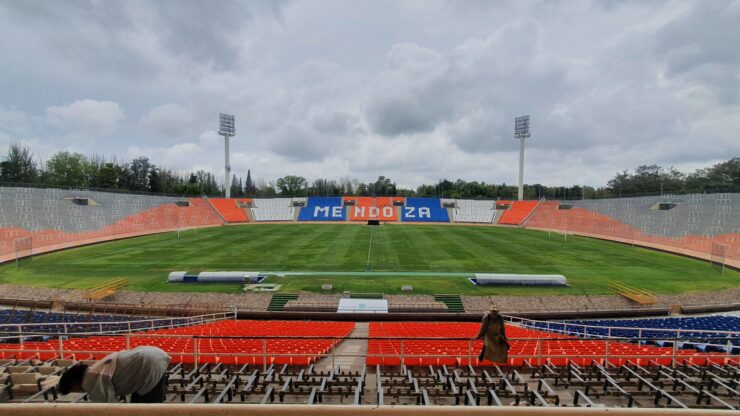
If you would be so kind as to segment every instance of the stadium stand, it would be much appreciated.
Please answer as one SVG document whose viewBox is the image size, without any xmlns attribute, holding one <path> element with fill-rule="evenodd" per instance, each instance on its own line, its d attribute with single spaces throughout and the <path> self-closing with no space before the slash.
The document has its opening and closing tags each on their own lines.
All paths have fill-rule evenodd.
<svg viewBox="0 0 740 416">
<path fill-rule="evenodd" d="M 444 365 L 477 366 L 483 364 L 478 362 L 476 354 L 481 349 L 482 341 L 471 339 L 477 335 L 480 325 L 476 323 L 431 322 L 406 322 L 400 323 L 370 322 L 368 353 L 366 361 L 368 365 L 402 365 L 411 366 Z M 526 358 L 533 357 L 528 362 L 533 365 L 541 365 L 548 363 L 554 366 L 565 366 L 573 363 L 582 366 L 609 363 L 613 365 L 624 365 L 628 359 L 639 365 L 646 365 L 653 361 L 662 365 L 670 365 L 673 360 L 673 348 L 642 345 L 616 340 L 607 342 L 603 340 L 585 339 L 509 325 L 506 330 L 511 346 L 508 366 L 521 366 Z M 724 363 L 724 357 L 717 353 L 700 353 L 693 349 L 684 349 L 676 357 L 676 361 L 682 363 L 687 362 L 704 365 L 708 362 Z M 386 337 L 404 338 L 403 345 L 401 340 L 377 340 Z M 450 334 L 467 340 L 449 340 Z M 415 338 L 429 338 L 422 341 Z"/>
<path fill-rule="evenodd" d="M 114 315 L 84 314 L 76 314 L 34 311 L 18 309 L 0 309 L 0 342 L 17 342 L 17 337 L 4 338 L 1 334 L 17 333 L 20 328 L 25 333 L 34 333 L 43 332 L 54 333 L 61 332 L 65 333 L 86 332 L 97 332 L 105 330 L 124 330 L 150 327 L 148 323 L 138 323 L 130 327 L 126 325 L 116 325 L 115 322 L 137 321 L 144 320 L 144 317 L 138 317 Z M 90 323 L 104 323 L 108 325 L 84 325 Z"/>
<path fill-rule="evenodd" d="M 494 223 L 497 212 L 495 205 L 495 201 L 489 200 L 465 200 L 459 199 L 455 201 L 455 207 L 453 213 L 453 222 L 476 223 Z"/>
<path fill-rule="evenodd" d="M 358 356 L 355 349 L 336 350 L 364 338 L 346 338 L 354 328 L 353 323 L 289 321 L 220 321 L 176 328 L 158 329 L 120 336 L 104 335 L 76 336 L 40 342 L 29 341 L 22 345 L 0 345 L 0 398 L 0 402 L 66 402 L 65 410 L 85 401 L 83 392 L 60 397 L 54 389 L 59 376 L 77 361 L 98 360 L 108 352 L 150 344 L 165 349 L 173 359 L 166 382 L 166 403 L 176 403 L 313 404 L 418 405 L 515 406 L 544 407 L 559 406 L 634 407 L 641 408 L 662 407 L 737 410 L 737 359 L 721 353 L 698 353 L 694 351 L 629 343 L 622 340 L 585 339 L 510 325 L 506 329 L 512 346 L 508 365 L 479 364 L 475 358 L 481 342 L 473 339 L 479 327 L 478 323 L 423 322 L 383 322 L 364 324 L 370 335 L 365 365 L 347 365 L 343 358 Z M 166 413 L 168 404 L 155 408 L 158 414 Z M 13 374 L 30 374 L 34 377 L 18 377 Z M 289 414 L 298 408 L 287 408 Z"/>
<path fill-rule="evenodd" d="M 575 320 L 559 322 L 538 322 L 534 321 L 525 324 L 532 327 L 569 334 L 579 334 L 591 336 L 633 338 L 681 338 L 685 340 L 678 343 L 678 348 L 690 348 L 702 351 L 718 351 L 735 354 L 740 353 L 740 339 L 727 340 L 735 335 L 721 331 L 736 333 L 740 331 L 740 317 L 716 315 L 697 317 L 626 319 L 592 320 Z M 671 342 L 658 339 L 652 343 L 662 346 L 670 346 Z"/>
<path fill-rule="evenodd" d="M 403 222 L 450 222 L 448 210 L 442 207 L 440 198 L 428 198 L 408 197 L 406 200 L 406 204 L 403 208 L 402 219 Z"/>
<path fill-rule="evenodd" d="M 253 200 L 250 198 L 209 198 L 209 201 L 225 221 L 230 223 L 249 222 L 249 217 L 247 213 L 247 209 L 238 205 L 243 204 L 252 204 Z"/>
<path fill-rule="evenodd" d="M 740 233 L 740 217 L 731 214 L 740 210 L 740 197 L 736 194 L 721 193 L 717 194 L 701 194 L 671 195 L 631 198 L 596 200 L 574 201 L 572 206 L 585 209 L 604 215 L 641 230 L 645 234 L 666 237 L 676 237 L 692 235 L 721 235 L 727 233 Z"/>
<path fill-rule="evenodd" d="M 208 203 L 199 198 L 183 199 L 168 197 L 109 193 L 83 190 L 40 189 L 17 187 L 0 187 L 0 258 L 12 258 L 16 253 L 21 256 L 50 249 L 69 247 L 81 244 L 180 228 L 217 225 L 222 223 Z M 86 204 L 79 205 L 80 200 Z"/>
<path fill-rule="evenodd" d="M 178 214 L 182 219 L 182 223 L 191 226 L 210 226 L 222 224 L 215 212 L 211 208 L 209 203 L 204 198 L 189 198 L 188 201 L 189 205 L 187 210 L 183 211 L 179 209 Z M 170 212 L 172 212 L 173 207 L 169 206 Z"/>
<path fill-rule="evenodd" d="M 728 264 L 740 267 L 740 216 L 730 214 L 740 211 L 740 194 L 690 194 L 632 198 L 576 201 L 545 201 L 526 222 L 526 227 L 560 231 L 630 243 L 635 243 Z"/>
<path fill-rule="evenodd" d="M 343 206 L 342 197 L 309 197 L 305 207 L 301 208 L 298 219 L 300 221 L 346 221 L 346 208 Z"/>
<path fill-rule="evenodd" d="M 394 205 L 394 200 L 402 204 L 404 198 L 400 197 L 344 197 L 343 200 L 349 213 L 349 217 L 350 221 L 358 221 L 377 220 L 385 222 L 394 222 L 398 221 L 397 209 Z M 349 200 L 353 204 L 346 204 Z"/>
<path fill-rule="evenodd" d="M 514 225 L 521 225 L 534 211 L 537 207 L 540 201 L 512 201 L 509 209 L 504 211 L 503 212 L 498 221 L 499 224 Z"/>
<path fill-rule="evenodd" d="M 175 204 L 179 199 L 170 197 L 107 193 L 83 190 L 44 189 L 17 187 L 0 187 L 0 208 L 4 227 L 18 227 L 34 232 L 42 230 L 53 230 L 70 233 L 77 233 L 97 230 L 107 225 L 147 210 L 154 209 L 166 204 Z M 85 205 L 78 204 L 74 201 L 85 200 Z"/>
<path fill-rule="evenodd" d="M 143 345 L 157 346 L 170 354 L 174 363 L 186 363 L 263 364 L 267 359 L 269 363 L 299 365 L 309 364 L 331 351 L 354 327 L 354 323 L 342 322 L 317 322 L 281 321 L 245 321 L 224 320 L 216 322 L 175 328 L 157 329 L 126 336 L 104 336 L 70 337 L 61 341 L 65 356 L 77 359 L 100 359 L 110 352 Z M 20 359 L 38 356 L 43 360 L 58 358 L 59 340 L 47 341 L 33 341 L 22 344 L 4 344 L 0 349 L 0 358 L 11 358 Z M 194 352 L 200 355 L 196 359 Z"/>
<path fill-rule="evenodd" d="M 520 368 L 494 367 L 487 368 L 432 366 L 421 368 L 366 366 L 354 369 L 338 366 L 321 370 L 317 365 L 301 366 L 276 366 L 206 364 L 197 368 L 176 364 L 168 368 L 165 405 L 115 406 L 115 414 L 155 415 L 181 413 L 186 414 L 235 414 L 252 413 L 282 415 L 305 413 L 344 413 L 335 405 L 354 404 L 346 413 L 356 414 L 477 414 L 493 412 L 504 415 L 593 414 L 655 414 L 652 408 L 662 408 L 660 414 L 723 414 L 708 409 L 736 410 L 735 370 L 731 364 L 702 367 L 690 365 L 675 369 L 659 365 L 636 367 L 631 363 L 619 366 L 599 365 L 583 368 L 574 363 L 567 367 L 533 366 L 527 360 Z M 21 411 L 13 414 L 50 414 L 81 415 L 95 412 L 80 392 L 58 397 L 51 381 L 73 364 L 74 360 L 58 359 L 45 362 L 37 360 L 5 360 L 0 368 L 0 401 L 23 402 Z M 47 382 L 14 395 L 2 397 L 4 381 L 23 374 L 37 374 Z M 229 403 L 228 407 L 210 408 L 199 403 Z M 444 409 L 430 410 L 433 405 L 446 405 Z M 63 405 L 49 406 L 45 401 Z M 527 409 L 515 409 L 509 406 L 521 406 Z M 491 407 L 488 412 L 478 407 Z M 699 409 L 692 413 L 689 408 Z"/>
<path fill-rule="evenodd" d="M 293 200 L 290 198 L 266 198 L 262 199 L 253 199 L 253 206 L 251 210 L 254 221 L 294 221 L 295 217 L 295 208 L 293 205 Z"/>
</svg>

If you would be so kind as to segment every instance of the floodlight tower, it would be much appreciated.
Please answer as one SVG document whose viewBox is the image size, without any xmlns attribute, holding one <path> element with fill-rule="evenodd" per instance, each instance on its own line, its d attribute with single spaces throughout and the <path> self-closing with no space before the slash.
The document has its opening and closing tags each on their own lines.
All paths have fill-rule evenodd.
<svg viewBox="0 0 740 416">
<path fill-rule="evenodd" d="M 229 160 L 229 138 L 235 136 L 235 123 L 234 116 L 221 113 L 219 114 L 220 123 L 219 134 L 223 136 L 225 141 L 225 197 L 230 199 L 231 195 L 231 168 Z"/>
<path fill-rule="evenodd" d="M 530 122 L 530 115 L 515 117 L 515 131 L 514 137 L 520 140 L 520 149 L 519 172 L 518 200 L 523 200 L 523 185 L 524 163 L 524 140 L 530 136 L 530 132 L 529 128 Z"/>
</svg>

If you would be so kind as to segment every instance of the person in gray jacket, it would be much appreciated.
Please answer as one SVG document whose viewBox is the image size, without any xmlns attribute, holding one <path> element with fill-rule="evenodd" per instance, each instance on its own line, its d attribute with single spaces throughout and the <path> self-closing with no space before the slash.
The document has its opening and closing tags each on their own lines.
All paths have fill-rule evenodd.
<svg viewBox="0 0 740 416">
<path fill-rule="evenodd" d="M 161 403 L 165 400 L 166 384 L 166 371 L 171 359 L 162 349 L 148 346 L 141 346 L 131 350 L 116 352 L 89 366 L 82 364 L 77 364 L 71 367 L 61 376 L 58 388 L 60 393 L 65 395 L 74 392 L 87 392 L 90 401 L 97 402 L 117 402 L 121 396 L 131 395 L 130 402 L 135 403 Z"/>
</svg>

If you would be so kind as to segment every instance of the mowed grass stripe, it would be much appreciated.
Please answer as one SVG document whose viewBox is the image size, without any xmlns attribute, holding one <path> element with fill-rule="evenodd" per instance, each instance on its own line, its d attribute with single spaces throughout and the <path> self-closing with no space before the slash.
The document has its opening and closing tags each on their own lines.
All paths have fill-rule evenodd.
<svg viewBox="0 0 740 416">
<path fill-rule="evenodd" d="M 411 283 L 416 293 L 507 294 L 607 294 L 607 281 L 615 279 L 633 286 L 647 288 L 662 293 L 715 290 L 740 286 L 740 273 L 728 269 L 722 277 L 719 268 L 700 261 L 616 243 L 571 236 L 564 242 L 562 236 L 539 231 L 497 227 L 406 225 L 385 225 L 373 229 L 373 246 L 370 252 L 370 268 L 376 271 L 465 272 L 533 273 L 565 274 L 572 287 L 565 288 L 477 288 L 461 277 L 410 276 L 398 277 L 309 277 L 271 278 L 285 284 L 284 291 L 319 290 L 322 283 L 332 284 L 336 290 L 399 292 L 402 285 Z M 0 267 L 0 282 L 56 287 L 83 288 L 113 277 L 129 277 L 131 290 L 172 291 L 217 291 L 237 293 L 241 288 L 237 285 L 168 285 L 166 275 L 173 270 L 318 271 L 365 271 L 367 264 L 371 228 L 363 225 L 337 224 L 252 224 L 243 226 L 220 227 L 183 232 L 179 240 L 175 232 L 124 240 L 42 255 L 22 262 L 18 271 L 12 263 Z"/>
</svg>

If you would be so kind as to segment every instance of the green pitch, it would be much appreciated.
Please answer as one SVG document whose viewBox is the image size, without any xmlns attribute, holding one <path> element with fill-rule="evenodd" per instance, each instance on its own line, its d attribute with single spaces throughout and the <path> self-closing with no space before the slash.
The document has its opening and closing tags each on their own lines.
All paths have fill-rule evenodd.
<svg viewBox="0 0 740 416">
<path fill-rule="evenodd" d="M 565 243 L 562 236 L 539 231 L 496 227 L 417 225 L 387 225 L 379 227 L 341 224 L 256 224 L 244 226 L 221 227 L 183 232 L 178 240 L 176 232 L 117 241 L 42 255 L 21 261 L 17 270 L 14 263 L 0 266 L 0 282 L 66 288 L 84 288 L 114 277 L 127 277 L 130 282 L 128 290 L 163 291 L 241 292 L 241 285 L 213 284 L 166 284 L 168 272 L 178 270 L 197 271 L 242 270 L 246 271 L 375 272 L 429 272 L 431 275 L 399 276 L 367 276 L 337 275 L 290 277 L 271 276 L 267 282 L 283 283 L 282 291 L 292 292 L 300 290 L 319 291 L 322 284 L 333 284 L 335 291 L 400 293 L 401 285 L 412 284 L 415 293 L 500 294 L 608 294 L 607 282 L 614 279 L 629 285 L 664 293 L 716 290 L 740 286 L 740 273 L 711 266 L 704 262 L 626 245 L 571 236 Z M 466 278 L 459 276 L 434 276 L 435 272 L 469 272 L 563 274 L 571 287 L 563 288 L 530 288 L 475 287 Z"/>
</svg>

